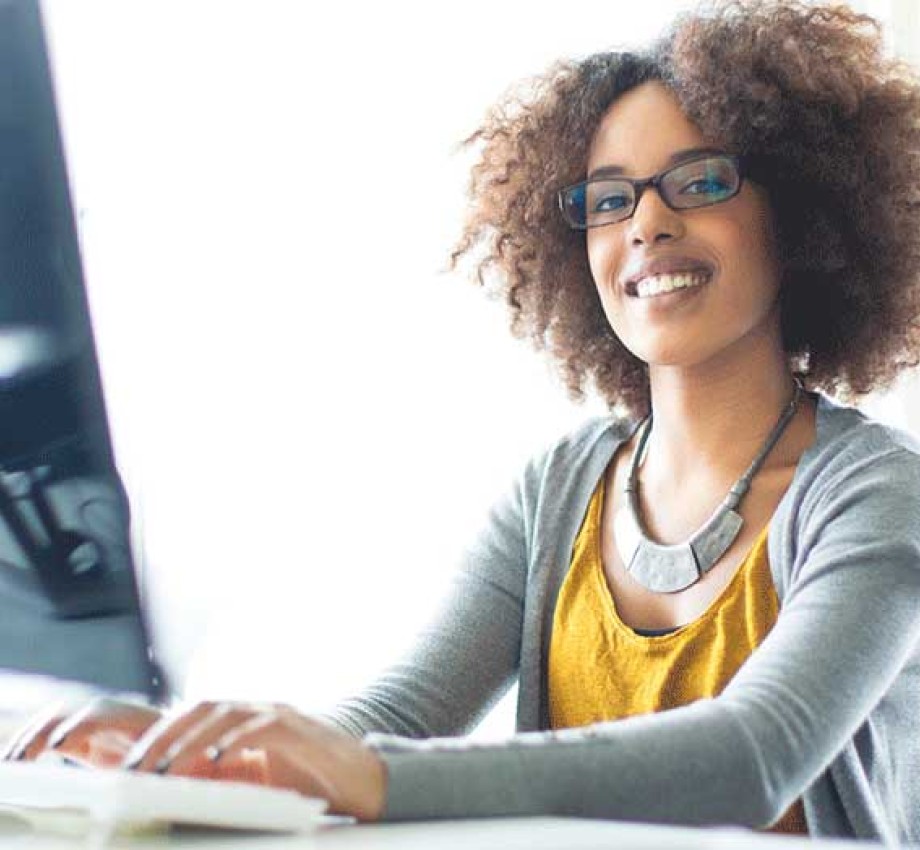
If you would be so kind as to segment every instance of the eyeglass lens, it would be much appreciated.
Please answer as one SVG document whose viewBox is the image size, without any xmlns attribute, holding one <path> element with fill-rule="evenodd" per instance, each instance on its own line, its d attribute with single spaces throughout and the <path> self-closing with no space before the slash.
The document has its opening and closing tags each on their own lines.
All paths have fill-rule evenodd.
<svg viewBox="0 0 920 850">
<path fill-rule="evenodd" d="M 740 177 L 735 160 L 726 156 L 712 156 L 680 164 L 658 175 L 658 190 L 665 203 L 673 209 L 687 209 L 719 203 L 733 197 L 740 189 Z M 593 179 L 571 187 L 563 192 L 562 200 L 565 213 L 571 224 L 577 227 L 592 227 L 624 220 L 632 215 L 637 204 L 636 190 L 632 182 L 622 178 L 613 177 Z"/>
</svg>

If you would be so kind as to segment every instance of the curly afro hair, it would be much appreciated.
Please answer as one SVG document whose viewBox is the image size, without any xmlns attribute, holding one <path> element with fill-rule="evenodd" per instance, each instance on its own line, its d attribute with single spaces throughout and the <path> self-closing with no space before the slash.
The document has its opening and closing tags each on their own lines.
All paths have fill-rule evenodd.
<svg viewBox="0 0 920 850">
<path fill-rule="evenodd" d="M 902 369 L 919 364 L 920 332 L 920 85 L 908 66 L 885 56 L 878 22 L 841 5 L 807 5 L 797 0 L 718 0 L 699 11 L 678 18 L 667 33 L 646 52 L 608 52 L 558 64 L 509 92 L 465 143 L 479 148 L 471 179 L 469 214 L 450 262 L 472 262 L 476 280 L 508 303 L 513 331 L 550 355 L 575 400 L 595 389 L 613 410 L 643 414 L 649 406 L 648 368 L 621 344 L 608 324 L 590 274 L 583 233 L 570 230 L 556 208 L 557 190 L 584 179 L 590 141 L 605 111 L 620 94 L 654 79 L 668 86 L 703 134 L 757 164 L 757 181 L 767 189 L 775 215 L 783 274 L 780 297 L 783 341 L 791 366 L 809 387 L 849 400 L 889 386 Z"/>
</svg>

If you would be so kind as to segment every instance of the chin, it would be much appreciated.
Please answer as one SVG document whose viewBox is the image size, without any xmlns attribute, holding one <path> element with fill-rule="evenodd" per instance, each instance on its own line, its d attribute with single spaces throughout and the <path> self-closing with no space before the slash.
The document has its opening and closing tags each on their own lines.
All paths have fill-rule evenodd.
<svg viewBox="0 0 920 850">
<path fill-rule="evenodd" d="M 692 344 L 682 343 L 673 339 L 666 344 L 650 346 L 647 341 L 641 345 L 630 345 L 624 341 L 624 345 L 639 359 L 643 361 L 649 368 L 662 367 L 694 367 L 704 362 L 717 352 L 706 350 L 702 350 Z"/>
</svg>

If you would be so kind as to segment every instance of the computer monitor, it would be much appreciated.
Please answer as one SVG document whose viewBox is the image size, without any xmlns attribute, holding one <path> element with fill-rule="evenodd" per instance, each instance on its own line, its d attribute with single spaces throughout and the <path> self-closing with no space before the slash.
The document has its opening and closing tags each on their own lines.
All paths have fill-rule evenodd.
<svg viewBox="0 0 920 850">
<path fill-rule="evenodd" d="M 37 0 L 0 0 L 0 668 L 80 681 L 106 689 L 160 697 L 164 686 L 153 659 L 141 609 L 130 543 L 128 499 L 113 456 L 86 293 L 41 13 Z"/>
</svg>

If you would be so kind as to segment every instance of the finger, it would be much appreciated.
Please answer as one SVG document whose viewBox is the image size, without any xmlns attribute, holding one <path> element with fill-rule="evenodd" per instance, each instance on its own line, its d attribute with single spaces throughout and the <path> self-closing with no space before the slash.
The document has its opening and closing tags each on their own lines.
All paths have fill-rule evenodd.
<svg viewBox="0 0 920 850">
<path fill-rule="evenodd" d="M 207 749 L 205 754 L 211 762 L 217 763 L 238 754 L 243 747 L 240 741 L 252 741 L 251 749 L 263 749 L 266 742 L 266 731 L 278 723 L 281 715 L 274 713 L 262 712 L 233 727 L 226 730 L 221 736 L 217 737 Z"/>
<path fill-rule="evenodd" d="M 277 781 L 279 771 L 272 768 L 272 763 L 278 760 L 278 753 L 290 746 L 296 746 L 297 742 L 291 739 L 287 715 L 283 711 L 261 714 L 227 731 L 205 752 L 210 761 L 210 775 L 220 779 L 247 781 L 299 790 L 291 782 Z M 288 772 L 281 770 L 283 780 Z"/>
<path fill-rule="evenodd" d="M 324 766 L 329 759 L 328 742 L 323 737 L 324 727 L 303 722 L 304 717 L 294 710 L 277 712 L 274 716 L 261 715 L 227 732 L 216 744 L 216 751 L 211 754 L 217 768 L 215 775 L 224 778 L 233 778 L 233 773 L 243 765 L 259 760 L 263 763 L 264 777 L 261 781 L 266 784 L 297 791 L 308 796 L 320 797 L 330 801 L 337 799 L 336 790 Z"/>
<path fill-rule="evenodd" d="M 88 735 L 100 728 L 116 730 L 139 737 L 147 729 L 162 715 L 159 711 L 148 706 L 123 701 L 107 697 L 101 697 L 93 700 L 59 725 L 48 739 L 47 745 L 52 748 L 63 747 L 71 736 L 81 731 Z"/>
<path fill-rule="evenodd" d="M 78 761 L 100 767 L 116 767 L 135 740 L 139 738 L 159 715 L 159 711 L 143 705 L 105 697 L 94 699 L 76 711 L 59 720 L 56 726 L 44 737 L 44 748 L 33 748 L 36 756 L 43 752 L 51 752 L 74 758 Z"/>
<path fill-rule="evenodd" d="M 250 719 L 243 723 L 239 723 L 236 727 L 229 729 L 208 748 L 208 758 L 216 762 L 221 758 L 242 739 L 254 733 L 262 734 L 260 730 L 267 730 L 272 727 L 285 728 L 289 727 L 296 728 L 306 722 L 310 722 L 296 709 L 284 703 L 273 703 L 257 710 Z"/>
<path fill-rule="evenodd" d="M 251 707 L 232 704 L 224 704 L 187 730 L 183 735 L 176 739 L 153 769 L 157 772 L 165 772 L 187 775 L 208 775 L 213 772 L 211 768 L 216 759 L 212 758 L 212 752 L 222 737 L 235 728 L 259 716 Z"/>
<path fill-rule="evenodd" d="M 55 706 L 29 718 L 23 726 L 11 736 L 4 749 L 2 756 L 3 760 L 32 760 L 44 749 L 47 739 L 66 716 L 60 706 Z"/>
<path fill-rule="evenodd" d="M 219 721 L 215 719 L 214 725 L 206 731 L 203 727 L 195 730 L 196 739 L 195 743 L 213 763 L 218 761 L 225 749 L 223 742 L 233 735 L 237 729 L 255 729 L 272 724 L 279 718 L 299 716 L 296 710 L 285 704 L 254 702 L 252 703 L 225 703 L 221 705 L 227 709 L 227 715 Z M 233 714 L 228 713 L 232 710 Z"/>
<path fill-rule="evenodd" d="M 147 730 L 134 744 L 128 752 L 122 764 L 123 768 L 150 771 L 163 757 L 175 741 L 215 710 L 218 704 L 213 702 L 203 702 L 188 710 L 167 713 L 154 723 Z"/>
<path fill-rule="evenodd" d="M 269 785 L 268 753 L 263 749 L 243 748 L 214 760 L 208 750 L 198 750 L 189 754 L 170 768 L 169 775 L 179 775 L 187 777 L 239 782 L 263 785 Z"/>
<path fill-rule="evenodd" d="M 83 726 L 74 731 L 56 751 L 74 755 L 100 766 L 118 766 L 133 746 L 148 730 L 153 724 L 148 716 L 121 716 L 108 720 L 87 721 Z"/>
<path fill-rule="evenodd" d="M 266 784 L 296 791 L 307 796 L 320 797 L 329 803 L 329 813 L 351 815 L 365 822 L 379 819 L 383 810 L 386 790 L 386 770 L 382 761 L 370 748 L 340 731 L 295 712 L 288 712 L 256 718 L 228 732 L 218 743 L 224 750 L 217 764 L 221 776 L 253 753 L 264 757 Z"/>
<path fill-rule="evenodd" d="M 108 697 L 94 697 L 75 709 L 73 701 L 59 702 L 33 717 L 9 740 L 0 758 L 14 760 L 32 760 L 47 749 L 60 749 L 79 758 L 86 758 L 91 748 L 91 739 L 103 730 L 121 733 L 123 738 L 136 739 L 160 716 L 160 712 L 144 704 Z"/>
<path fill-rule="evenodd" d="M 66 750 L 58 749 L 53 752 L 69 757 L 75 758 L 95 767 L 108 768 L 119 768 L 136 741 L 136 736 L 110 729 L 99 729 L 87 737 L 83 745 L 76 751 L 70 748 Z"/>
</svg>

